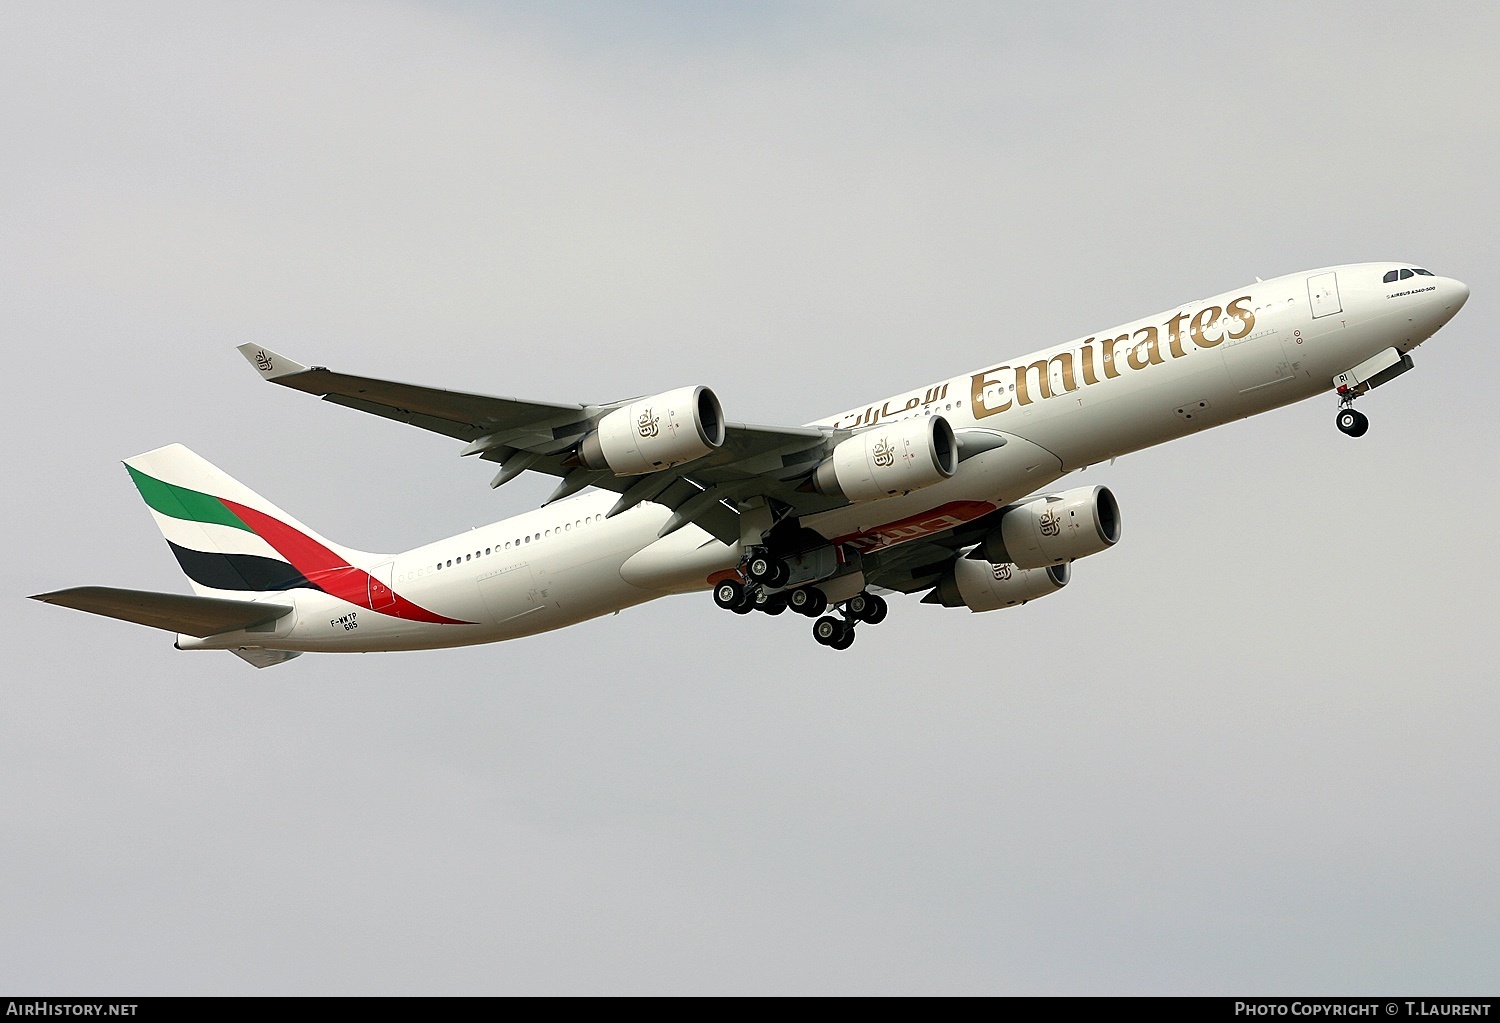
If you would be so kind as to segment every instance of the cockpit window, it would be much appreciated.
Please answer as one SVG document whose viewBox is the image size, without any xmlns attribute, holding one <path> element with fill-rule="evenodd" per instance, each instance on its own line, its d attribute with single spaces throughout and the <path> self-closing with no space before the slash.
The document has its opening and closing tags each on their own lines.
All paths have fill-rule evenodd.
<svg viewBox="0 0 1500 1023">
<path fill-rule="evenodd" d="M 1383 283 L 1391 283 L 1401 280 L 1405 280 L 1415 275 L 1430 276 L 1435 276 L 1431 271 L 1419 268 L 1404 269 L 1392 270 L 1384 274 L 1383 279 Z"/>
</svg>

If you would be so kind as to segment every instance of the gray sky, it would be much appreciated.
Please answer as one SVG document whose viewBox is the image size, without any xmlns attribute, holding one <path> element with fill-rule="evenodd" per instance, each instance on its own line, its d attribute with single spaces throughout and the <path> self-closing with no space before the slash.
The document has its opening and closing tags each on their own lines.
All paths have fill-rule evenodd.
<svg viewBox="0 0 1500 1023">
<path fill-rule="evenodd" d="M 1487 363 L 1497 291 L 1498 15 L 1487 5 L 1308 5 L 1006 7 L 991 3 L 50 3 L 0 7 L 0 315 L 9 363 L 7 527 L 11 610 L 0 628 L 9 663 L 0 702 L 0 989 L 40 993 L 800 992 L 1211 993 L 1492 993 L 1500 968 L 1500 698 L 1492 646 L 1500 491 Z M 814 645 L 804 619 L 726 616 L 704 595 L 675 598 L 549 636 L 456 652 L 305 658 L 259 673 L 228 654 L 177 653 L 164 634 L 23 601 L 22 594 L 86 583 L 187 590 L 118 461 L 180 440 L 327 535 L 362 549 L 396 550 L 535 506 L 551 483 L 521 480 L 496 493 L 453 443 L 263 385 L 232 347 L 248 340 L 352 372 L 545 399 L 604 400 L 700 381 L 716 388 L 731 418 L 792 424 L 1252 280 L 1330 263 L 1407 259 L 1470 283 L 1474 297 L 1400 381 L 1361 402 L 1374 425 L 1357 443 L 1335 431 L 1330 397 L 1122 459 L 1072 479 L 1110 484 L 1124 506 L 1125 541 L 1078 566 L 1067 591 L 1020 609 L 977 615 L 904 601 L 844 655 Z"/>
</svg>

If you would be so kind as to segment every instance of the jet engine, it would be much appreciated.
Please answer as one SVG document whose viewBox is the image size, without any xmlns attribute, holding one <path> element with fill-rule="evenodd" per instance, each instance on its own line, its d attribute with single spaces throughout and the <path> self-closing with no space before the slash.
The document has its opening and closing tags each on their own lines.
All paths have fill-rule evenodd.
<svg viewBox="0 0 1500 1023">
<path fill-rule="evenodd" d="M 579 460 L 586 468 L 611 471 L 616 476 L 640 475 L 683 464 L 702 457 L 723 444 L 725 437 L 725 426 L 720 403 L 713 391 L 704 386 L 689 386 L 635 400 L 605 415 L 579 447 Z"/>
<path fill-rule="evenodd" d="M 988 562 L 1011 563 L 1021 568 L 1032 569 L 1061 564 L 1102 551 L 1119 541 L 1121 528 L 1119 507 L 1111 491 L 1103 486 L 1092 486 L 1036 498 L 1011 507 L 1004 512 L 997 527 L 989 533 L 981 545 L 980 552 Z"/>
<path fill-rule="evenodd" d="M 1022 569 L 1010 564 L 999 564 L 958 558 L 926 601 L 950 607 L 967 606 L 971 611 L 980 612 L 1014 606 L 1055 592 L 1065 586 L 1070 579 L 1071 567 L 1067 563 L 1032 569 Z"/>
<path fill-rule="evenodd" d="M 819 493 L 847 498 L 851 502 L 870 501 L 899 495 L 930 486 L 954 475 L 958 465 L 958 444 L 951 426 L 942 416 L 913 418 L 864 431 L 839 443 L 830 455 L 815 471 L 812 483 Z"/>
</svg>

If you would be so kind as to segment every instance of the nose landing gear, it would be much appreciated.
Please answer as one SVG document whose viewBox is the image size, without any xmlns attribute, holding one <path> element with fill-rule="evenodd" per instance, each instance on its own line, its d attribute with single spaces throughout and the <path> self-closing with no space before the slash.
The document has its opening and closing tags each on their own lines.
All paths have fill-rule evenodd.
<svg viewBox="0 0 1500 1023">
<path fill-rule="evenodd" d="M 1345 434 L 1352 437 L 1359 437 L 1365 434 L 1369 427 L 1369 420 L 1365 415 L 1349 406 L 1340 409 L 1336 418 L 1336 424 L 1338 429 Z"/>
</svg>

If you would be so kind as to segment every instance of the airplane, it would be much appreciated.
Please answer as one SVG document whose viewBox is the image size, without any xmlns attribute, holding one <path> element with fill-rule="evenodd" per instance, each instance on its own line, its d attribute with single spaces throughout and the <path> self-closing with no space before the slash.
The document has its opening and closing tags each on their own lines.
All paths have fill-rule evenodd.
<svg viewBox="0 0 1500 1023">
<path fill-rule="evenodd" d="M 559 629 L 668 595 L 711 590 L 716 604 L 736 614 L 797 612 L 810 618 L 816 642 L 839 651 L 853 644 L 856 628 L 886 618 L 886 595 L 923 593 L 922 602 L 979 612 L 1018 606 L 1066 587 L 1073 562 L 1113 547 L 1122 536 L 1119 502 L 1102 484 L 1050 491 L 1063 476 L 1116 457 L 1329 392 L 1337 398 L 1336 428 L 1355 438 L 1369 429 L 1355 399 L 1413 368 L 1411 352 L 1454 317 L 1469 297 L 1469 287 L 1408 262 L 1341 265 L 1265 280 L 793 428 L 727 421 L 715 392 L 701 384 L 600 405 L 527 401 L 364 378 L 302 364 L 254 343 L 238 348 L 266 381 L 462 442 L 460 454 L 499 464 L 492 488 L 530 471 L 560 477 L 552 495 L 535 510 L 397 554 L 360 552 L 324 538 L 178 443 L 125 459 L 126 468 L 194 590 L 194 596 L 90 586 L 34 595 L 35 599 L 173 632 L 178 650 L 229 650 L 258 668 L 280 663 L 306 652 L 364 652 L 442 648 L 496 642 Z"/>
</svg>

